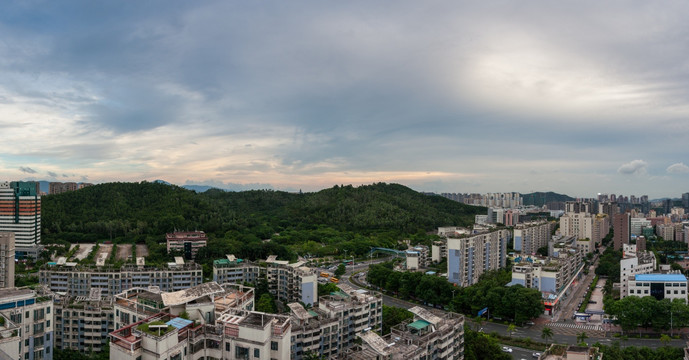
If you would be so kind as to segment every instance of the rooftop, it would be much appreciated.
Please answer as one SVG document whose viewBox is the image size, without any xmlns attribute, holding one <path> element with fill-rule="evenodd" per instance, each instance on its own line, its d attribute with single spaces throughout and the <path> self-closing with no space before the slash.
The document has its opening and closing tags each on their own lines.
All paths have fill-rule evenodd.
<svg viewBox="0 0 689 360">
<path fill-rule="evenodd" d="M 681 274 L 639 274 L 635 276 L 635 280 L 640 281 L 654 281 L 677 282 L 682 281 L 686 282 L 687 278 Z"/>
<path fill-rule="evenodd" d="M 161 296 L 163 301 L 166 306 L 178 305 L 188 303 L 202 297 L 222 293 L 225 291 L 222 286 L 215 282 L 208 282 L 197 285 L 187 289 L 174 292 L 162 293 Z"/>
</svg>

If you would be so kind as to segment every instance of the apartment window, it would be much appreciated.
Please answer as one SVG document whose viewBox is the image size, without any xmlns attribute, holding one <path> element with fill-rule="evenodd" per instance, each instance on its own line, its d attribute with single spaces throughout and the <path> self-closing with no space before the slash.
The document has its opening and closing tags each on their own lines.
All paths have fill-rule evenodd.
<svg viewBox="0 0 689 360">
<path fill-rule="evenodd" d="M 51 308 L 52 307 L 47 307 L 46 309 L 46 313 L 49 314 L 50 314 Z"/>
<path fill-rule="evenodd" d="M 271 350 L 273 351 L 277 351 L 278 349 L 278 343 L 276 342 L 271 342 Z"/>
<path fill-rule="evenodd" d="M 237 358 L 248 357 L 249 355 L 249 348 L 245 348 L 240 346 L 235 346 L 235 357 Z"/>
<path fill-rule="evenodd" d="M 225 347 L 225 351 L 228 352 L 230 352 L 231 348 L 231 346 L 229 342 L 228 342 L 224 345 L 226 345 Z"/>
<path fill-rule="evenodd" d="M 260 356 L 260 349 L 254 349 L 254 357 L 259 358 Z"/>
</svg>

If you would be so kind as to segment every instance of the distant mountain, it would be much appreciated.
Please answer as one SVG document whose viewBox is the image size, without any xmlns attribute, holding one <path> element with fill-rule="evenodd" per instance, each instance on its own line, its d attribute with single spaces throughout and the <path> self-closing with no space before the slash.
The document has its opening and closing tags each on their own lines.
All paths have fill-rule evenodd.
<svg viewBox="0 0 689 360">
<path fill-rule="evenodd" d="M 212 186 L 202 185 L 182 185 L 181 187 L 188 190 L 194 191 L 198 193 L 202 193 L 207 191 L 211 189 L 216 189 L 226 191 L 226 189 L 220 189 L 216 187 Z"/>
<path fill-rule="evenodd" d="M 564 194 L 560 194 L 552 192 L 535 192 L 533 193 L 525 194 L 521 194 L 523 204 L 527 206 L 531 205 L 536 206 L 542 206 L 545 204 L 553 202 L 561 202 L 572 201 L 576 199 Z"/>
<path fill-rule="evenodd" d="M 172 184 L 168 182 L 163 180 L 157 179 L 158 180 L 154 180 L 153 183 L 168 185 L 172 185 Z"/>
</svg>

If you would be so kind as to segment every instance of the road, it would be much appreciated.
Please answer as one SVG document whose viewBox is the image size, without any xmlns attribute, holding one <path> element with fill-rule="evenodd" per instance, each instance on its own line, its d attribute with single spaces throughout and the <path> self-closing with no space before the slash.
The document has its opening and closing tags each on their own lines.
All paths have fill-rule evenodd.
<svg viewBox="0 0 689 360">
<path fill-rule="evenodd" d="M 549 341 L 550 343 L 573 344 L 577 343 L 577 333 L 581 333 L 584 330 L 567 329 L 551 327 L 553 330 L 553 336 Z M 541 333 L 543 326 L 538 325 L 533 327 L 517 327 L 511 336 L 517 338 L 530 338 L 535 341 L 540 342 L 544 342 L 541 337 Z M 437 313 L 445 311 L 403 300 L 383 294 L 382 296 L 384 305 L 398 307 L 408 309 L 415 306 L 420 306 Z M 352 281 L 351 275 L 366 269 L 370 263 L 366 262 L 348 266 L 345 274 L 339 280 L 355 288 L 362 288 L 356 280 Z M 656 348 L 664 345 L 657 339 L 642 339 L 630 338 L 625 342 L 620 341 L 620 345 L 624 347 L 630 346 Z M 509 336 L 506 325 L 500 323 L 484 322 L 482 325 L 485 333 L 497 332 L 498 334 Z M 588 281 L 584 280 L 575 292 L 574 296 L 570 296 L 569 303 L 570 307 L 578 305 L 577 295 L 580 295 L 579 299 L 583 298 L 584 293 L 578 294 L 583 289 L 588 289 L 587 285 L 592 281 L 594 271 L 590 271 L 588 275 L 592 277 Z M 590 337 L 586 341 L 589 345 L 598 342 L 602 344 L 609 345 L 616 341 L 620 340 L 616 338 L 593 335 L 601 332 L 588 332 Z M 675 347 L 686 347 L 686 340 L 682 339 L 673 339 L 668 345 Z M 530 350 L 524 350 L 527 352 L 519 352 L 519 357 L 514 357 L 515 353 L 512 354 L 515 359 L 525 358 L 529 359 L 534 351 Z M 476 328 L 472 320 L 465 317 L 465 321 L 473 328 Z M 362 286 L 365 279 L 361 278 Z M 384 259 L 378 262 L 383 262 L 387 260 Z M 568 332 L 571 334 L 561 333 L 563 332 Z"/>
</svg>

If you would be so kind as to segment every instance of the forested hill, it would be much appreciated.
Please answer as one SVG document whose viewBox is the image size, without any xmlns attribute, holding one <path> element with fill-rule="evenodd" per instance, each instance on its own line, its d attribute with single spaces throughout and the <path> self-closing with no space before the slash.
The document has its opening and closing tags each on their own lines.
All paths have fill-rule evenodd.
<svg viewBox="0 0 689 360">
<path fill-rule="evenodd" d="M 468 225 L 473 222 L 474 214 L 485 214 L 486 208 L 469 206 L 440 197 L 423 195 L 401 185 L 381 183 L 359 187 L 339 186 L 313 193 L 296 194 L 278 191 L 260 191 L 226 192 L 212 189 L 201 194 L 172 185 L 144 182 L 140 183 L 108 183 L 85 188 L 77 191 L 42 197 L 42 223 L 45 242 L 60 239 L 72 242 L 89 241 L 112 238 L 136 239 L 150 235 L 161 235 L 174 229 L 203 230 L 213 237 L 222 238 L 229 232 L 237 234 L 251 234 L 260 239 L 270 238 L 272 234 L 287 230 L 306 230 L 327 227 L 335 230 L 366 234 L 383 231 L 389 231 L 408 234 L 431 230 L 438 226 L 457 225 Z"/>
<path fill-rule="evenodd" d="M 538 206 L 542 206 L 545 204 L 553 202 L 561 202 L 572 201 L 576 199 L 564 194 L 560 194 L 552 192 L 535 192 L 533 193 L 525 194 L 521 194 L 523 204 L 527 206 L 531 205 Z"/>
</svg>

